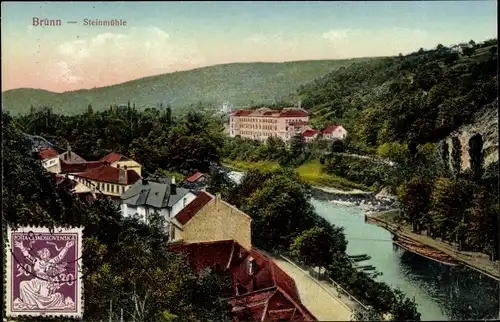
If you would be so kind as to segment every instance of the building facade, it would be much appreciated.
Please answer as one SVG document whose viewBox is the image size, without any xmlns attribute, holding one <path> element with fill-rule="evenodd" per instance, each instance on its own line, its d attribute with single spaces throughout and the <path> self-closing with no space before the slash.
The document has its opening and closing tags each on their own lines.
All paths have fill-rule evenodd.
<svg viewBox="0 0 500 322">
<path fill-rule="evenodd" d="M 218 196 L 212 195 L 205 191 L 201 191 L 194 200 L 171 220 L 171 226 L 169 236 L 169 241 L 199 242 L 225 240 L 229 239 L 234 240 L 244 247 L 250 250 L 251 244 L 251 218 L 246 214 L 240 210 L 224 201 Z"/>
<path fill-rule="evenodd" d="M 326 129 L 322 131 L 323 138 L 329 140 L 337 139 L 338 140 L 342 140 L 346 138 L 347 136 L 347 132 L 343 126 L 339 125 L 329 125 Z"/>
<path fill-rule="evenodd" d="M 269 137 L 279 137 L 284 141 L 288 141 L 292 137 L 296 130 L 296 124 L 308 124 L 309 118 L 307 111 L 299 108 L 285 108 L 280 111 L 267 108 L 261 108 L 254 110 L 238 110 L 229 114 L 229 136 L 232 137 L 240 136 L 244 138 L 264 141 Z"/>
<path fill-rule="evenodd" d="M 175 180 L 166 178 L 162 180 L 156 178 L 140 179 L 126 191 L 121 195 L 121 211 L 124 218 L 138 214 L 143 221 L 147 223 L 149 215 L 157 212 L 165 221 L 167 230 L 171 219 L 173 217 L 193 201 L 197 196 L 188 189 L 177 187 Z"/>
</svg>

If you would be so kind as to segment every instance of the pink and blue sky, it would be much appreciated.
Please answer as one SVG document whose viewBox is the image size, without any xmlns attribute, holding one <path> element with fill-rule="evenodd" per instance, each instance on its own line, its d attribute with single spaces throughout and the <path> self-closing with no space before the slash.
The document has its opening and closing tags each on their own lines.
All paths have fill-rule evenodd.
<svg viewBox="0 0 500 322">
<path fill-rule="evenodd" d="M 86 2 L 1 2 L 2 90 L 27 87 L 44 89 L 57 92 L 111 85 L 142 77 L 231 62 L 275 62 L 301 60 L 334 59 L 373 56 L 385 56 L 409 53 L 422 48 L 431 48 L 439 44 L 450 45 L 473 40 L 478 42 L 497 37 L 497 1 L 482 1 L 332 2 L 134 2 Z M 83 26 L 84 18 L 95 19 L 122 19 L 128 21 L 125 27 Z M 63 20 L 61 27 L 32 27 L 33 17 Z M 73 20 L 78 24 L 66 24 Z"/>
</svg>

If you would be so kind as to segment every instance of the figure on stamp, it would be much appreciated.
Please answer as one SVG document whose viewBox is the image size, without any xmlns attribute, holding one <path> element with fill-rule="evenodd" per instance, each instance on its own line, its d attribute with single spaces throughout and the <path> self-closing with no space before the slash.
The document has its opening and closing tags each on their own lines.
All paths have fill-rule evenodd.
<svg viewBox="0 0 500 322">
<path fill-rule="evenodd" d="M 74 246 L 74 241 L 67 241 L 65 245 L 62 249 L 55 249 L 60 253 L 54 257 L 51 257 L 51 251 L 47 248 L 43 248 L 37 252 L 38 257 L 31 254 L 24 246 L 22 241 L 14 241 L 14 246 L 20 249 L 23 255 L 32 265 L 33 279 L 22 281 L 19 284 L 19 298 L 15 299 L 14 304 L 17 309 L 26 309 L 30 310 L 37 309 L 68 309 L 76 307 L 74 301 L 69 297 L 64 298 L 64 295 L 56 291 L 59 289 L 61 284 L 57 277 L 66 270 L 66 263 L 61 263 L 70 248 Z"/>
</svg>

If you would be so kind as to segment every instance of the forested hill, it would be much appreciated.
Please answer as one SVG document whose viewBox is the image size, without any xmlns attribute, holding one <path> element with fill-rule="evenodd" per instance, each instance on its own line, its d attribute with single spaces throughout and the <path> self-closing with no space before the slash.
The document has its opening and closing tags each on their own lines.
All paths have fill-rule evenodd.
<svg viewBox="0 0 500 322">
<path fill-rule="evenodd" d="M 70 115 L 84 113 L 90 103 L 95 111 L 100 111 L 108 109 L 110 105 L 118 105 L 133 101 L 138 109 L 158 107 L 161 102 L 165 106 L 169 103 L 173 109 L 187 107 L 198 102 L 220 108 L 225 100 L 237 106 L 245 107 L 254 104 L 270 104 L 293 91 L 301 84 L 311 81 L 341 67 L 350 65 L 354 62 L 372 60 L 369 58 L 335 60 L 300 61 L 279 63 L 234 63 L 207 67 L 143 78 L 116 85 L 106 87 L 58 93 L 37 89 L 25 88 L 6 91 L 2 93 L 2 108 L 13 114 L 29 112 L 31 106 L 38 107 L 43 106 L 52 108 L 53 112 Z"/>
<path fill-rule="evenodd" d="M 357 63 L 341 69 L 300 87 L 290 99 L 302 99 L 302 105 L 312 113 L 312 119 L 319 125 L 331 122 L 339 122 L 346 125 L 355 138 L 369 147 L 374 147 L 386 142 L 399 141 L 404 142 L 414 141 L 418 143 L 439 141 L 464 124 L 473 123 L 484 110 L 497 109 L 497 40 L 493 39 L 479 44 L 470 41 L 461 51 L 456 47 L 450 48 L 439 45 L 434 49 L 419 51 L 405 56 L 401 55 L 374 61 Z"/>
</svg>

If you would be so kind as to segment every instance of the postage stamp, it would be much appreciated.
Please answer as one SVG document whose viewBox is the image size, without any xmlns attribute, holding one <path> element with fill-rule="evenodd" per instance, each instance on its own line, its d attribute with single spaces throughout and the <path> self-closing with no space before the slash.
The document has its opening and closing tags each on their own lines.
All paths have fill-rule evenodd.
<svg viewBox="0 0 500 322">
<path fill-rule="evenodd" d="M 55 228 L 51 233 L 48 228 L 38 227 L 22 227 L 15 230 L 8 228 L 7 262 L 6 315 L 11 317 L 20 316 L 63 316 L 81 318 L 83 314 L 83 283 L 81 279 L 82 258 L 82 234 L 83 228 Z"/>
</svg>

